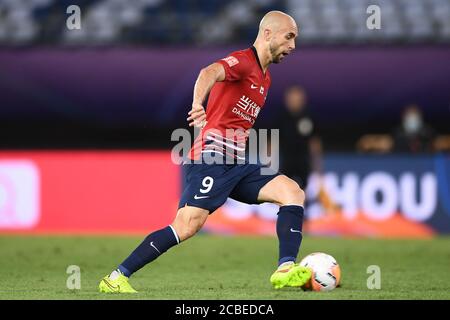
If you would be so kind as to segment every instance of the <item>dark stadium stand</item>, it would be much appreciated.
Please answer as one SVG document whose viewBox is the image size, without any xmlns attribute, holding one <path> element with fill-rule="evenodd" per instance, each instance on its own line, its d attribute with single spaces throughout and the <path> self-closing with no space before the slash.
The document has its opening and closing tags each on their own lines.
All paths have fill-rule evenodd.
<svg viewBox="0 0 450 320">
<path fill-rule="evenodd" d="M 450 0 L 301 0 L 287 0 L 283 1 L 267 0 L 231 1 L 209 0 L 94 0 L 62 1 L 50 0 L 0 0 L 0 45 L 14 46 L 44 43 L 55 44 L 87 45 L 122 44 L 177 44 L 208 45 L 247 42 L 253 39 L 257 31 L 257 23 L 264 12 L 276 9 L 288 12 L 299 22 L 302 34 L 302 44 L 355 44 L 380 43 L 384 44 L 401 43 L 450 43 Z M 82 18 L 82 29 L 76 32 L 69 32 L 64 27 L 64 22 L 67 17 L 66 8 L 75 4 L 81 8 Z M 376 32 L 367 29 L 365 22 L 368 16 L 366 10 L 369 5 L 379 5 L 382 15 L 382 28 Z"/>
</svg>

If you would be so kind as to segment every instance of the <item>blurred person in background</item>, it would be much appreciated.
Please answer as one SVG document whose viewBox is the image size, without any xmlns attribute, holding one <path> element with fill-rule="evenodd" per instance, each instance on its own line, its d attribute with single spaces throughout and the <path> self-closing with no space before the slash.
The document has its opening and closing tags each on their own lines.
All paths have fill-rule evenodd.
<svg viewBox="0 0 450 320">
<path fill-rule="evenodd" d="M 278 120 L 280 131 L 280 145 L 281 167 L 282 171 L 296 181 L 302 188 L 306 188 L 309 174 L 313 171 L 320 171 L 320 162 L 322 151 L 322 144 L 320 139 L 316 133 L 316 127 L 312 117 L 305 90 L 299 86 L 295 85 L 290 87 L 285 91 L 284 102 L 284 107 Z"/>
<path fill-rule="evenodd" d="M 322 171 L 322 142 L 317 133 L 317 127 L 312 116 L 310 107 L 305 89 L 297 85 L 292 85 L 286 89 L 284 99 L 284 107 L 281 112 L 278 122 L 280 130 L 280 157 L 281 171 L 294 180 L 305 190 L 307 187 L 309 175 L 313 172 L 318 173 L 320 178 Z M 328 195 L 323 186 L 322 179 L 319 179 L 320 186 L 318 198 L 327 213 L 335 210 L 336 206 Z"/>
<path fill-rule="evenodd" d="M 403 110 L 401 124 L 393 131 L 394 147 L 393 151 L 397 152 L 416 153 L 434 152 L 433 144 L 435 136 L 435 131 L 430 126 L 425 123 L 420 107 L 413 104 L 414 105 L 409 105 Z"/>
</svg>

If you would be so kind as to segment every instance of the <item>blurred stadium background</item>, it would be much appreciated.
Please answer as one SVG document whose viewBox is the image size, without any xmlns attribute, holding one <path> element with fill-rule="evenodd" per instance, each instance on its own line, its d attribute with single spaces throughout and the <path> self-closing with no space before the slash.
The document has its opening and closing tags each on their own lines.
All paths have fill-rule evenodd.
<svg viewBox="0 0 450 320">
<path fill-rule="evenodd" d="M 258 128 L 279 128 L 281 133 L 294 130 L 296 138 L 280 140 L 282 170 L 308 176 L 305 234 L 323 236 L 352 236 L 374 238 L 433 238 L 450 233 L 450 0 L 247 0 L 231 1 L 209 0 L 72 0 L 0 0 L 0 231 L 5 246 L 17 234 L 144 234 L 170 223 L 174 216 L 182 187 L 181 170 L 170 161 L 171 133 L 175 128 L 188 128 L 185 119 L 191 103 L 193 86 L 200 69 L 234 50 L 251 46 L 256 35 L 259 21 L 268 10 L 281 10 L 291 14 L 298 22 L 300 29 L 296 52 L 279 65 L 271 66 L 273 82 L 265 107 L 258 120 Z M 231 200 L 210 218 L 203 231 L 219 234 L 273 236 L 277 209 L 270 205 L 248 206 Z M 381 7 L 381 30 L 370 30 L 366 27 L 367 7 L 374 4 Z M 68 30 L 66 8 L 77 4 L 81 10 L 81 30 Z M 290 103 L 303 105 L 303 111 L 295 115 L 285 112 Z M 300 97 L 288 99 L 287 93 L 292 86 L 299 87 Z M 312 167 L 311 172 L 298 167 Z"/>
</svg>

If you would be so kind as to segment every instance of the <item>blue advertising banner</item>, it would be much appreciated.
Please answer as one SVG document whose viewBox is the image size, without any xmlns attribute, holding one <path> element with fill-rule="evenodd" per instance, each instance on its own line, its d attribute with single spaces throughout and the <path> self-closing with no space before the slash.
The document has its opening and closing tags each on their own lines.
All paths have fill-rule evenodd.
<svg viewBox="0 0 450 320">
<path fill-rule="evenodd" d="M 392 218 L 400 217 L 406 221 L 425 224 L 438 233 L 450 233 L 450 156 L 446 155 L 426 156 L 364 156 L 330 155 L 325 158 L 326 173 L 321 177 L 316 174 L 312 175 L 312 182 L 308 188 L 309 195 L 315 198 L 318 193 L 320 183 L 324 184 L 325 189 L 331 198 L 339 207 L 345 218 L 352 219 L 360 215 L 364 215 L 367 219 L 375 221 L 388 221 Z M 313 217 L 324 210 L 316 202 L 309 207 L 309 215 Z"/>
</svg>

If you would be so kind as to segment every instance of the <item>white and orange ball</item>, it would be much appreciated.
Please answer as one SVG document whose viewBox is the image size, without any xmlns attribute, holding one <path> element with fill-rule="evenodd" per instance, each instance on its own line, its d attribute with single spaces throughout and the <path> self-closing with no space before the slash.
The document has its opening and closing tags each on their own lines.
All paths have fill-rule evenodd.
<svg viewBox="0 0 450 320">
<path fill-rule="evenodd" d="M 335 258 L 328 254 L 320 252 L 316 252 L 308 255 L 301 260 L 300 265 L 306 267 L 310 268 L 312 272 L 312 276 L 309 282 L 302 287 L 307 290 L 320 291 L 328 291 L 332 290 L 337 287 L 340 283 L 341 277 L 341 272 L 340 267 Z"/>
</svg>

